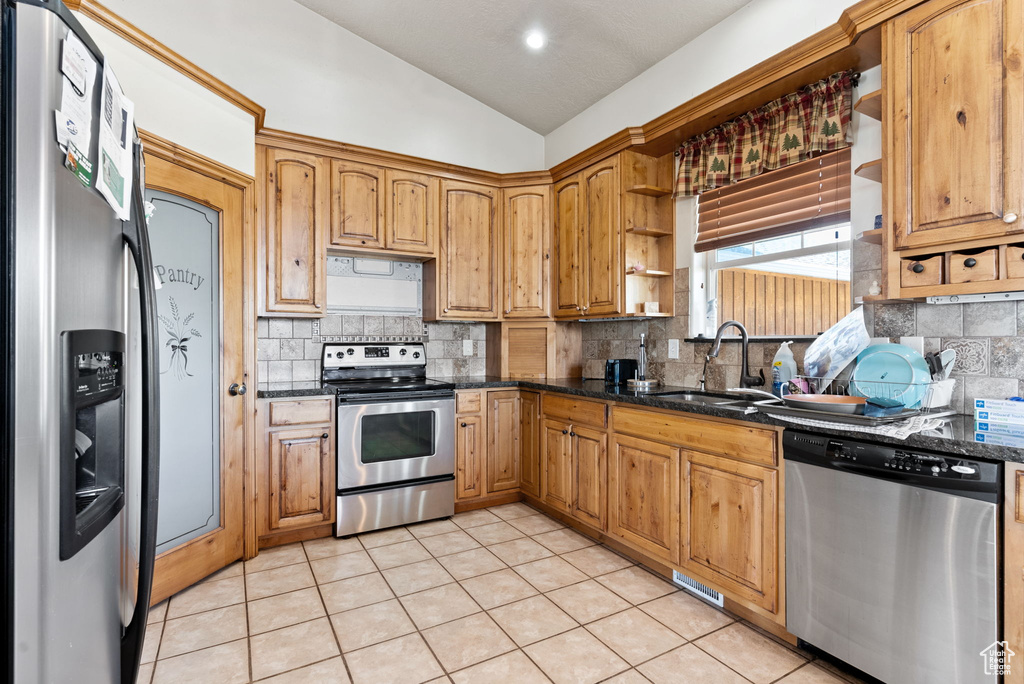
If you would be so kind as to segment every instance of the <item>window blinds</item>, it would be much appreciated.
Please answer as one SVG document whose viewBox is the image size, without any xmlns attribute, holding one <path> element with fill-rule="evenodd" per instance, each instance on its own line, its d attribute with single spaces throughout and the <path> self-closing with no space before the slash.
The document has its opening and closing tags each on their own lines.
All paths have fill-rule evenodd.
<svg viewBox="0 0 1024 684">
<path fill-rule="evenodd" d="M 850 220 L 850 147 L 805 160 L 731 185 L 701 193 L 698 206 L 698 228 L 695 251 L 703 252 Z"/>
</svg>

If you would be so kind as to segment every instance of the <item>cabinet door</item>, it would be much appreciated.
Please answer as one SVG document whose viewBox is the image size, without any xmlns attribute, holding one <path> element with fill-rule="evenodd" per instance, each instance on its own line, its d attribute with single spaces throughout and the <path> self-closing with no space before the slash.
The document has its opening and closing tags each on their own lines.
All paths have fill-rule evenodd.
<svg viewBox="0 0 1024 684">
<path fill-rule="evenodd" d="M 388 169 L 385 174 L 386 184 L 386 202 L 385 219 L 386 247 L 392 250 L 431 255 L 436 254 L 437 208 L 439 189 L 439 179 L 430 176 L 403 171 Z"/>
<path fill-rule="evenodd" d="M 488 446 L 486 461 L 486 489 L 488 494 L 519 488 L 520 399 L 518 389 L 509 391 L 488 392 L 487 397 L 489 411 L 487 420 Z"/>
<path fill-rule="evenodd" d="M 621 302 L 621 286 L 624 276 L 622 261 L 623 244 L 621 235 L 619 161 L 617 156 L 583 171 L 584 199 L 584 241 L 583 245 L 584 267 L 584 299 L 583 314 L 589 315 L 621 313 L 623 306 Z"/>
<path fill-rule="evenodd" d="M 680 452 L 678 448 L 627 436 L 616 434 L 613 441 L 609 480 L 609 532 L 637 547 L 674 563 L 678 563 L 680 551 Z"/>
<path fill-rule="evenodd" d="M 270 432 L 269 471 L 270 476 L 268 531 L 278 531 L 321 524 L 332 520 L 334 507 L 333 450 L 328 426 Z"/>
<path fill-rule="evenodd" d="M 573 458 L 572 503 L 571 514 L 577 519 L 600 529 L 605 530 L 606 507 L 608 442 L 606 433 L 573 425 L 571 432 L 573 440 Z"/>
<path fill-rule="evenodd" d="M 540 497 L 541 493 L 540 434 L 540 393 L 525 391 L 520 391 L 520 486 L 523 492 L 535 497 Z"/>
<path fill-rule="evenodd" d="M 382 190 L 383 178 L 383 168 L 332 159 L 331 168 L 330 242 L 331 246 L 378 248 L 383 247 L 384 203 Z"/>
<path fill-rule="evenodd" d="M 542 488 L 541 497 L 545 503 L 568 514 L 571 510 L 572 492 L 571 482 L 573 473 L 572 456 L 573 439 L 570 435 L 571 425 L 563 421 L 544 419 L 542 431 Z"/>
<path fill-rule="evenodd" d="M 524 188 L 514 188 L 503 190 L 503 212 L 504 216 L 503 253 L 505 271 L 503 294 L 504 314 L 506 318 L 545 318 L 550 316 L 550 237 L 551 193 L 550 186 L 531 186 Z"/>
<path fill-rule="evenodd" d="M 456 455 L 456 498 L 460 500 L 481 497 L 484 493 L 483 475 L 485 442 L 484 428 L 482 416 L 474 415 L 472 416 L 457 416 Z"/>
<path fill-rule="evenodd" d="M 265 283 L 264 314 L 323 316 L 325 304 L 325 250 L 327 174 L 325 161 L 317 156 L 276 149 L 267 148 L 265 158 L 266 180 L 263 215 L 264 219 Z"/>
<path fill-rule="evenodd" d="M 777 582 L 779 561 L 778 470 L 700 453 L 687 451 L 682 531 L 683 566 L 696 577 L 705 579 L 714 587 L 720 587 L 739 598 L 772 612 L 779 611 Z"/>
<path fill-rule="evenodd" d="M 1024 467 L 1020 464 L 1006 463 L 1004 476 L 1003 549 L 1003 638 L 1008 642 L 1007 649 L 1020 655 L 1024 647 Z M 1024 684 L 1024 669 L 1018 665 L 1010 668 L 1004 675 L 1003 684 Z"/>
<path fill-rule="evenodd" d="M 581 251 L 582 227 L 581 198 L 582 191 L 581 176 L 578 174 L 559 183 L 554 187 L 555 291 L 554 312 L 556 317 L 579 317 L 582 313 L 583 298 L 582 291 L 582 268 L 580 259 Z"/>
<path fill-rule="evenodd" d="M 1024 78 L 1021 55 L 1024 44 L 1024 25 L 1020 0 L 931 0 L 886 23 L 883 62 L 886 66 L 885 120 L 889 210 L 897 248 L 921 247 L 1024 231 L 1021 221 L 1024 175 L 1021 165 L 1024 154 Z"/>
<path fill-rule="evenodd" d="M 445 180 L 442 184 L 441 239 L 438 269 L 438 318 L 482 320 L 499 318 L 498 293 L 499 277 L 497 255 L 497 216 L 498 212 L 497 189 L 481 185 Z"/>
</svg>

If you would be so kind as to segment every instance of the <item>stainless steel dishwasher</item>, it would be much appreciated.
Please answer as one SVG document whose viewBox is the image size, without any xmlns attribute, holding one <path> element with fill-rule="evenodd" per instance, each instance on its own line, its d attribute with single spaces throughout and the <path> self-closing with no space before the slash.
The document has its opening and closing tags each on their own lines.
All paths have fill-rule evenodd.
<svg viewBox="0 0 1024 684">
<path fill-rule="evenodd" d="M 999 639 L 998 539 L 1002 465 L 959 457 L 836 439 L 786 429 L 784 436 L 785 477 L 787 629 L 801 640 L 887 683 L 996 683 L 999 676 L 987 674 L 982 652 Z"/>
</svg>

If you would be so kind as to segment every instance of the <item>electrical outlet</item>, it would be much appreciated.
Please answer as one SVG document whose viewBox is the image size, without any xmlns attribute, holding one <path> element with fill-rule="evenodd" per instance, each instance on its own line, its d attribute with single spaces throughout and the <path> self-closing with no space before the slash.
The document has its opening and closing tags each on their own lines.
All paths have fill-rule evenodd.
<svg viewBox="0 0 1024 684">
<path fill-rule="evenodd" d="M 472 356 L 474 352 L 474 344 L 472 340 L 463 340 L 463 352 L 464 356 Z"/>
<path fill-rule="evenodd" d="M 673 359 L 678 359 L 680 354 L 679 339 L 668 339 L 668 358 Z"/>
</svg>

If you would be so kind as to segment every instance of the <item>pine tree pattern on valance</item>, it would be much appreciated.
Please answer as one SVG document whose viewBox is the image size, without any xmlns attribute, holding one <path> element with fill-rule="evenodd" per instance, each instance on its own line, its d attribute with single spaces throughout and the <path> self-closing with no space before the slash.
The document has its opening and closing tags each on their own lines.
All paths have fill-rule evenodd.
<svg viewBox="0 0 1024 684">
<path fill-rule="evenodd" d="M 680 160 L 676 192 L 677 196 L 699 195 L 703 191 L 721 187 L 807 159 L 815 152 L 834 151 L 850 146 L 850 126 L 852 107 L 853 71 L 839 73 L 778 99 L 687 141 L 679 148 Z"/>
</svg>

